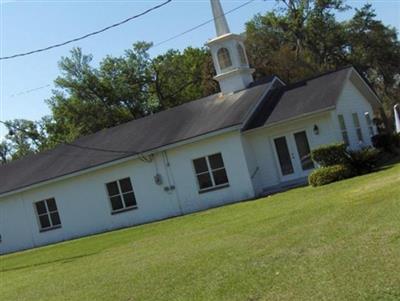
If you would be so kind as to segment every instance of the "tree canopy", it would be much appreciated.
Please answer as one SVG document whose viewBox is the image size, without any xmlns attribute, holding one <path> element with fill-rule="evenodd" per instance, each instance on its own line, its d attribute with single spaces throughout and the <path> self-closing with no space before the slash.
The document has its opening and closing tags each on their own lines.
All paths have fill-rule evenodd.
<svg viewBox="0 0 400 301">
<path fill-rule="evenodd" d="M 120 57 L 106 56 L 96 68 L 92 64 L 92 55 L 83 53 L 81 48 L 73 48 L 68 57 L 62 57 L 59 63 L 60 74 L 54 81 L 55 87 L 50 98 L 46 100 L 52 113 L 38 121 L 18 120 L 7 121 L 10 132 L 0 144 L 0 162 L 17 159 L 29 154 L 51 148 L 60 143 L 69 142 L 80 136 L 85 135 L 160 111 L 219 91 L 218 84 L 213 80 L 214 72 L 211 56 L 207 48 L 187 48 L 182 51 L 172 49 L 151 59 L 149 52 L 152 43 L 137 42 Z M 289 83 L 294 82 L 319 73 L 352 64 L 369 80 L 383 102 L 386 112 L 390 115 L 392 106 L 400 101 L 400 45 L 395 28 L 385 25 L 378 19 L 370 3 L 356 10 L 352 18 L 346 21 L 337 21 L 335 14 L 350 8 L 341 0 L 279 0 L 279 8 L 271 12 L 257 15 L 247 22 L 245 34 L 247 53 L 251 64 L 256 70 L 256 78 L 274 74 Z"/>
</svg>

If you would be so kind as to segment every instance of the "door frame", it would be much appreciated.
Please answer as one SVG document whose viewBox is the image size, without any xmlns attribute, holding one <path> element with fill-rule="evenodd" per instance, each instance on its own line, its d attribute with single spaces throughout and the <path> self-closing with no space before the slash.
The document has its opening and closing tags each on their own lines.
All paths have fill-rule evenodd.
<svg viewBox="0 0 400 301">
<path fill-rule="evenodd" d="M 298 128 L 286 132 L 282 132 L 278 134 L 270 136 L 271 142 L 276 164 L 279 174 L 281 182 L 285 182 L 305 177 L 314 169 L 303 170 L 296 143 L 295 139 L 294 134 L 305 131 L 307 139 L 311 152 L 311 146 L 309 137 L 310 137 L 308 132 L 306 128 Z M 289 152 L 291 161 L 293 167 L 294 173 L 287 175 L 283 175 L 275 143 L 275 139 L 279 138 L 281 137 L 285 137 Z"/>
</svg>

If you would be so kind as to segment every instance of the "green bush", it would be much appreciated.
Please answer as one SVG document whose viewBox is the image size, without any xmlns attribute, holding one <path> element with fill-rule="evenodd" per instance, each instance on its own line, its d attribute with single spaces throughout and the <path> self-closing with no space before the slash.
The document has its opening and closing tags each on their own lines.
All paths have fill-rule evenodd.
<svg viewBox="0 0 400 301">
<path fill-rule="evenodd" d="M 339 143 L 333 144 L 323 146 L 311 151 L 312 160 L 316 162 L 319 165 L 323 167 L 331 166 L 341 164 L 345 164 L 347 160 L 346 147 L 345 143 Z"/>
<path fill-rule="evenodd" d="M 315 170 L 309 175 L 308 180 L 309 184 L 313 186 L 320 186 L 328 184 L 337 181 L 352 177 L 354 175 L 350 168 L 346 165 L 342 164 L 332 165 L 333 166 L 322 167 Z"/>
<path fill-rule="evenodd" d="M 379 159 L 380 152 L 376 149 L 370 148 L 365 148 L 360 150 L 354 151 L 347 151 L 347 161 L 345 164 L 351 169 L 354 174 L 359 175 L 365 174 L 373 171 L 377 167 Z"/>
<path fill-rule="evenodd" d="M 385 133 L 380 133 L 382 134 L 373 135 L 375 136 L 371 137 L 372 143 L 374 147 L 383 150 L 387 152 L 393 153 L 397 152 L 394 150 L 399 147 L 400 147 L 400 136 L 399 134 Z"/>
</svg>

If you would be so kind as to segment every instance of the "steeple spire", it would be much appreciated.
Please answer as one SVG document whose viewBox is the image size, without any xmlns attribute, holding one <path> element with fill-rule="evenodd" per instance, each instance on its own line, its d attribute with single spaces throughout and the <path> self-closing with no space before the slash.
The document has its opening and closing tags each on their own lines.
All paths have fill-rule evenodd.
<svg viewBox="0 0 400 301">
<path fill-rule="evenodd" d="M 221 4 L 219 0 L 210 0 L 211 2 L 212 9 L 214 20 L 216 31 L 217 37 L 230 33 L 229 27 L 222 8 Z"/>
</svg>

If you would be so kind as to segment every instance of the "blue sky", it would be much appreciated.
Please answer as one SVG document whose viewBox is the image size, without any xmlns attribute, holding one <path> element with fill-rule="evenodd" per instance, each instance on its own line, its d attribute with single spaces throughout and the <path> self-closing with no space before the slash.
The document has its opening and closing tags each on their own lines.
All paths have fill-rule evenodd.
<svg viewBox="0 0 400 301">
<path fill-rule="evenodd" d="M 93 54 L 95 64 L 108 54 L 119 56 L 136 41 L 141 40 L 158 42 L 212 18 L 209 0 L 176 0 L 166 6 L 143 17 L 94 37 L 50 51 L 25 57 L 0 61 L 0 120 L 19 118 L 36 120 L 49 113 L 45 100 L 51 95 L 52 83 L 59 73 L 57 63 L 61 56 L 67 56 L 71 47 L 80 46 L 84 52 Z M 4 56 L 36 49 L 73 38 L 104 27 L 141 12 L 164 1 L 109 0 L 71 0 L 67 1 L 59 0 L 0 0 L 0 56 Z M 153 56 L 172 48 L 182 49 L 188 46 L 202 46 L 206 40 L 215 36 L 213 24 L 209 24 L 199 29 L 151 50 Z M 243 31 L 245 22 L 257 13 L 264 13 L 276 7 L 276 1 L 255 0 L 254 2 L 227 16 L 231 31 L 239 33 Z M 400 29 L 400 0 L 371 1 L 378 16 L 385 23 Z M 245 0 L 222 0 L 223 8 L 227 11 L 247 1 Z M 350 18 L 355 10 L 350 10 L 337 16 L 341 20 Z M 346 1 L 351 7 L 360 7 L 368 1 Z M 43 86 L 47 87 L 28 93 L 20 93 Z M 5 135 L 5 129 L 0 126 L 0 138 Z"/>
</svg>

